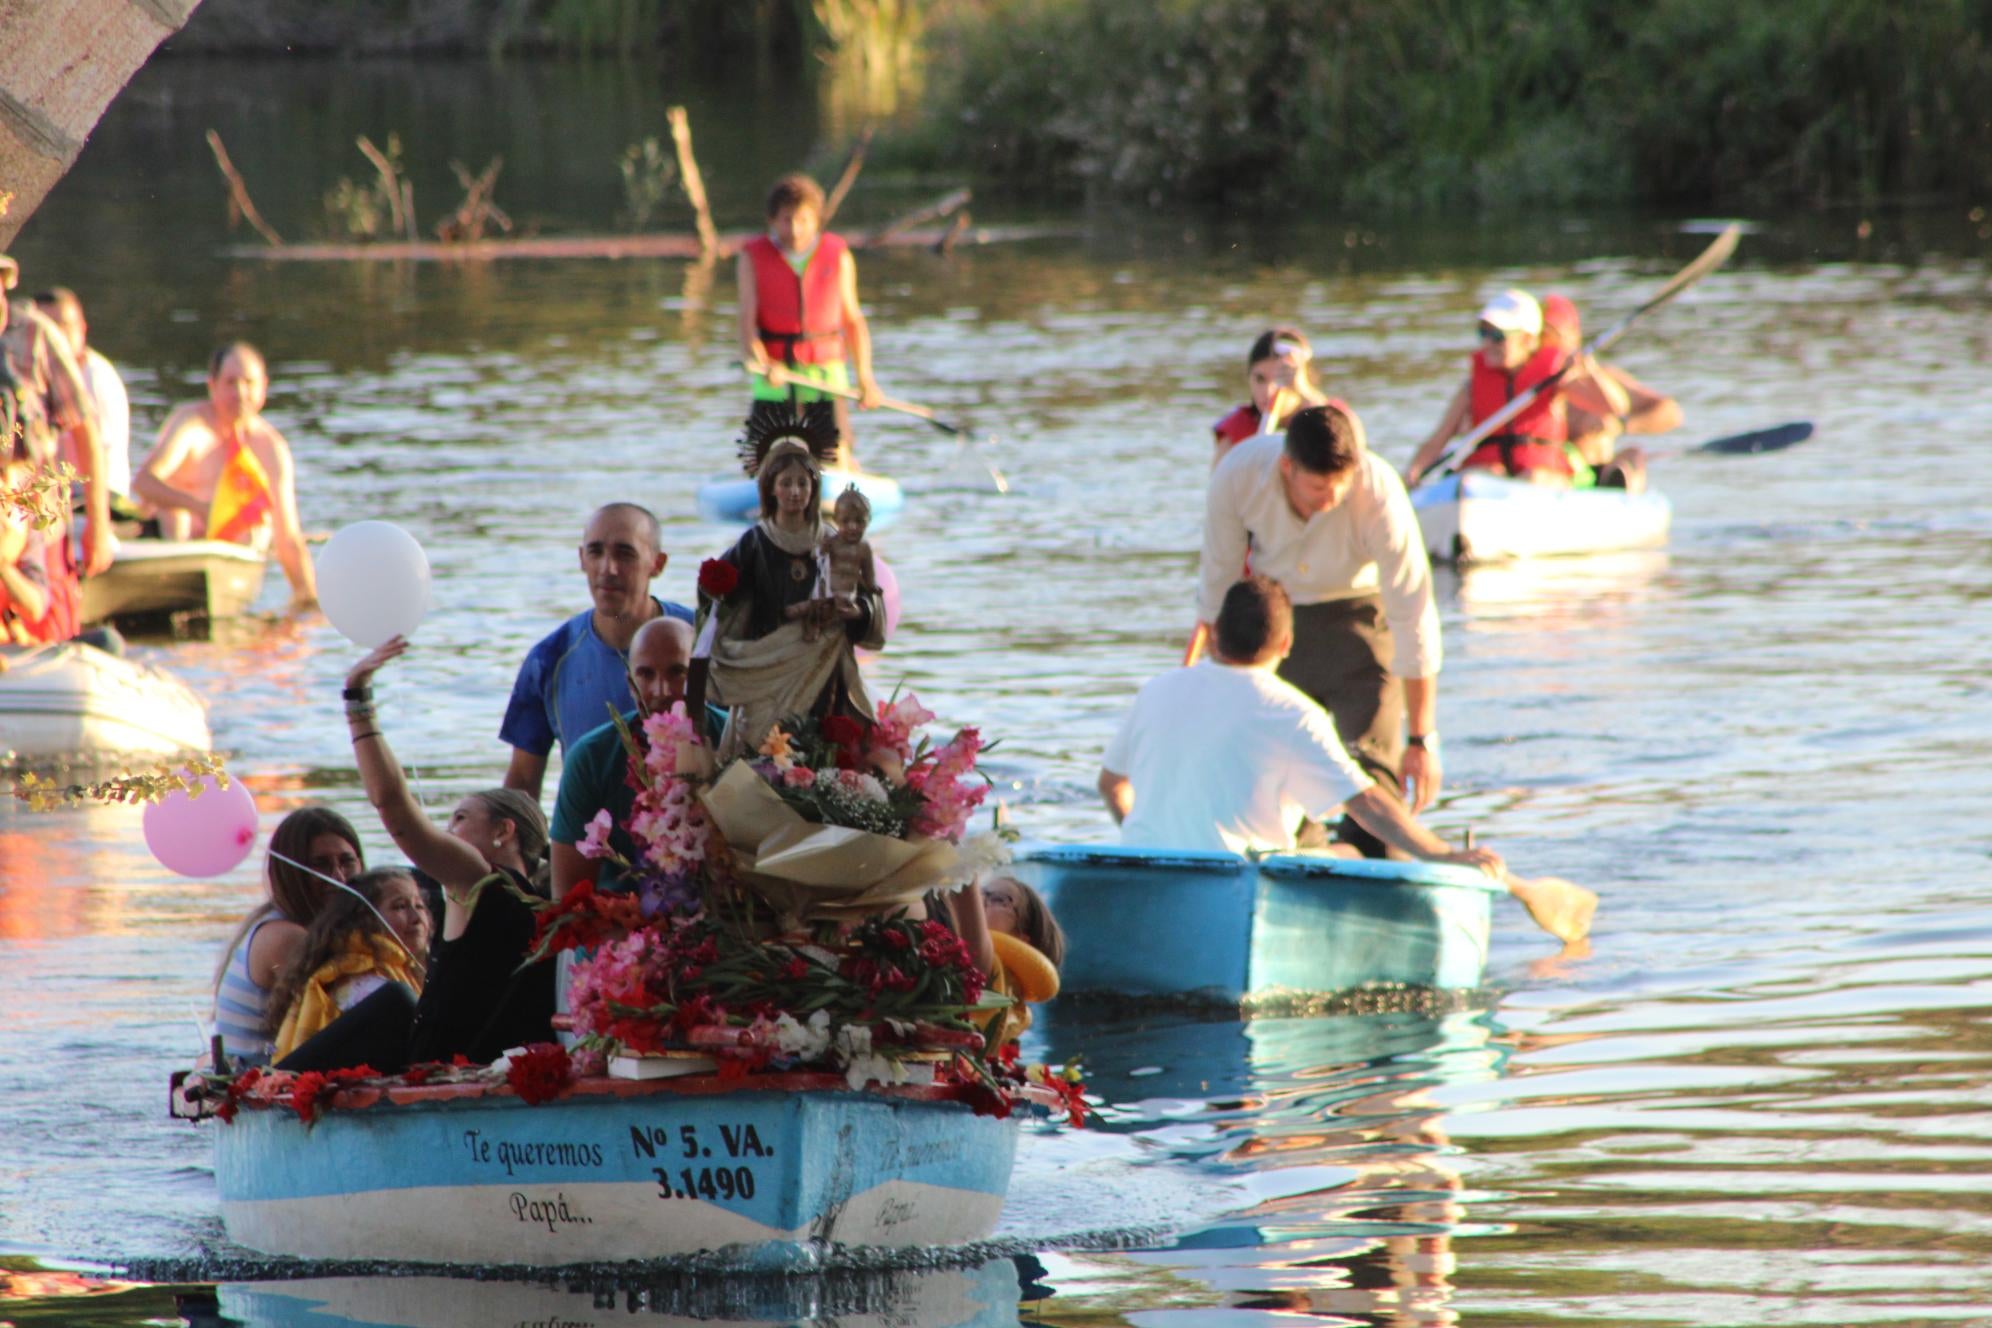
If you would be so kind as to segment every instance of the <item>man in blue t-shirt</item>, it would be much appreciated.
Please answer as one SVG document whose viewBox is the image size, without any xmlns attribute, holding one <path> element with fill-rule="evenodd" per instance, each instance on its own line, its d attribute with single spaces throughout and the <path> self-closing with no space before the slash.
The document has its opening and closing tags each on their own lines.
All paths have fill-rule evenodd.
<svg viewBox="0 0 1992 1328">
<path fill-rule="evenodd" d="M 663 614 L 690 623 L 694 614 L 682 605 L 657 601 L 648 589 L 667 564 L 655 515 L 637 504 L 618 502 L 601 507 L 589 518 L 578 555 L 595 607 L 570 619 L 532 648 L 518 673 L 499 736 L 514 749 L 503 784 L 540 798 L 549 754 L 557 742 L 563 750 L 586 733 L 633 706 L 626 665 L 629 646 L 638 628 Z"/>
</svg>

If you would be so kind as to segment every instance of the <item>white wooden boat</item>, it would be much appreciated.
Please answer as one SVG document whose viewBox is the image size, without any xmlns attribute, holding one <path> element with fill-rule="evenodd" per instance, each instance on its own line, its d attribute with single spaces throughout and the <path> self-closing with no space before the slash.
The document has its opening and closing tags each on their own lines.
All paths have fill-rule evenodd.
<svg viewBox="0 0 1992 1328">
<path fill-rule="evenodd" d="M 549 1267 L 726 1250 L 744 1262 L 836 1244 L 881 1247 L 966 1244 L 994 1231 L 1009 1183 L 1020 1119 L 978 1115 L 947 1086 L 909 1084 L 852 1090 L 835 1074 L 777 1073 L 728 1082 L 710 1074 L 659 1080 L 583 1079 L 554 1102 L 526 1105 L 501 1085 L 470 1084 L 349 1088 L 309 1128 L 287 1107 L 244 1104 L 233 1122 L 216 1122 L 216 1178 L 228 1238 L 254 1251 L 310 1258 Z M 205 1113 L 176 1078 L 174 1113 L 199 1117 Z M 1030 1101 L 1043 1103 L 1046 1090 L 1029 1089 Z"/>
<path fill-rule="evenodd" d="M 121 542 L 110 570 L 83 582 L 82 617 L 85 624 L 191 612 L 214 618 L 232 617 L 248 610 L 260 593 L 268 560 L 265 552 L 233 542 L 210 540 L 177 541 L 136 539 Z"/>
<path fill-rule="evenodd" d="M 204 702 L 170 673 L 76 642 L 28 648 L 0 647 L 0 757 L 26 761 L 59 759 L 102 760 L 172 755 L 210 749 L 211 741 Z"/>
<path fill-rule="evenodd" d="M 1636 495 L 1614 488 L 1560 489 L 1471 469 L 1429 481 L 1411 492 L 1427 551 L 1433 560 L 1465 564 L 1521 558 L 1580 554 L 1664 547 L 1671 522 L 1671 505 L 1664 495 L 1650 489 Z"/>
</svg>

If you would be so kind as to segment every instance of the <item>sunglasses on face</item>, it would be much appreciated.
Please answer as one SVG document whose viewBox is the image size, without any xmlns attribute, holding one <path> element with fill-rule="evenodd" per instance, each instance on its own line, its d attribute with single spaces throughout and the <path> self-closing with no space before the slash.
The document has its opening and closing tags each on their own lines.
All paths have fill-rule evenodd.
<svg viewBox="0 0 1992 1328">
<path fill-rule="evenodd" d="M 1492 345 L 1503 343 L 1507 338 L 1507 333 L 1500 329 L 1487 325 L 1480 325 L 1477 330 L 1478 339 L 1484 343 Z"/>
</svg>

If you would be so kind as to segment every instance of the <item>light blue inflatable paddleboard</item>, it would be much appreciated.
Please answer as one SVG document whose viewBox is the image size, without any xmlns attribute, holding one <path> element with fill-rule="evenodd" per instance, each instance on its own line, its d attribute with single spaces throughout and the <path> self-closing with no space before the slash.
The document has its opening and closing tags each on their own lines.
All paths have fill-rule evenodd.
<svg viewBox="0 0 1992 1328">
<path fill-rule="evenodd" d="M 851 472 L 836 468 L 824 470 L 822 490 L 826 515 L 837 494 L 853 483 L 872 505 L 872 527 L 883 526 L 897 516 L 904 503 L 904 495 L 898 481 L 872 472 Z M 703 484 L 697 492 L 697 505 L 702 518 L 716 522 L 753 520 L 758 514 L 759 496 L 755 480 L 742 476 L 719 476 Z"/>
</svg>

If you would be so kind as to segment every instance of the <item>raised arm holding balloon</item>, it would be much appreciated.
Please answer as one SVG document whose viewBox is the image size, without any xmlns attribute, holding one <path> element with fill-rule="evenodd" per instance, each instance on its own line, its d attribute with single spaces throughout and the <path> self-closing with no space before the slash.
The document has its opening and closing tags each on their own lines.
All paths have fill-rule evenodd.
<svg viewBox="0 0 1992 1328">
<path fill-rule="evenodd" d="M 445 903 L 442 930 L 416 1010 L 408 1051 L 410 1060 L 446 1059 L 459 1052 L 488 1063 L 508 1047 L 552 1039 L 553 965 L 545 961 L 520 970 L 534 934 L 535 915 L 521 895 L 542 894 L 548 844 L 546 820 L 536 800 L 517 790 L 498 788 L 473 793 L 458 801 L 444 830 L 431 822 L 416 801 L 382 731 L 372 685 L 376 671 L 408 650 L 406 638 L 394 636 L 363 657 L 348 674 L 343 693 L 355 761 L 364 788 L 384 827 L 410 862 L 440 883 Z"/>
</svg>

